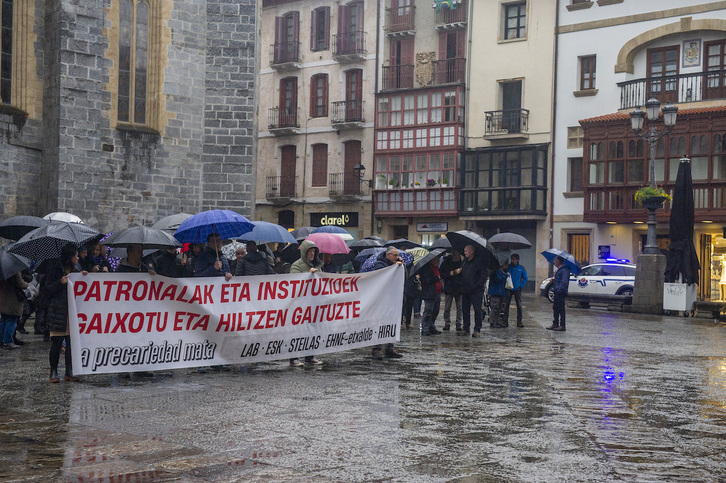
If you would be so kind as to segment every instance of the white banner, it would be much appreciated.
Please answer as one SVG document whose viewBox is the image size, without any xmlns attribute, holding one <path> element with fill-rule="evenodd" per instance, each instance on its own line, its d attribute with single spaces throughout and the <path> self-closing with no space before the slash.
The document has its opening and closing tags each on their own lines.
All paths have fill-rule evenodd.
<svg viewBox="0 0 726 483">
<path fill-rule="evenodd" d="M 157 370 L 278 360 L 333 352 L 398 341 L 403 297 L 404 267 L 395 265 L 379 271 L 348 275 L 317 273 L 291 274 L 232 278 L 228 283 L 222 278 L 169 278 L 156 275 L 116 273 L 71 274 L 69 278 L 69 318 L 74 373 L 79 375 Z"/>
</svg>

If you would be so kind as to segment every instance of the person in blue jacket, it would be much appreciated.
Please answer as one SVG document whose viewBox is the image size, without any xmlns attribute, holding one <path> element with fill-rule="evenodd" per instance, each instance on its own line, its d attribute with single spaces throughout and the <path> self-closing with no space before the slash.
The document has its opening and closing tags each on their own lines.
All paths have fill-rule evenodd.
<svg viewBox="0 0 726 483">
<path fill-rule="evenodd" d="M 557 270 L 554 276 L 553 285 L 554 296 L 553 311 L 553 321 L 552 326 L 546 328 L 549 330 L 560 331 L 566 331 L 565 316 L 565 299 L 568 293 L 570 275 L 570 271 L 568 267 L 564 262 L 563 257 L 555 257 L 554 264 Z"/>
<path fill-rule="evenodd" d="M 490 298 L 490 327 L 495 328 L 501 328 L 506 327 L 502 319 L 502 312 L 507 294 L 505 286 L 507 278 L 508 262 L 505 260 L 497 270 L 492 272 L 489 279 L 488 294 Z"/>
<path fill-rule="evenodd" d="M 508 326 L 510 306 L 513 297 L 517 308 L 517 327 L 524 327 L 522 320 L 523 316 L 521 294 L 528 281 L 528 275 L 526 269 L 519 264 L 520 256 L 516 253 L 511 255 L 508 271 L 512 280 L 513 289 L 508 290 L 507 297 L 505 301 L 504 314 L 504 325 Z"/>
</svg>

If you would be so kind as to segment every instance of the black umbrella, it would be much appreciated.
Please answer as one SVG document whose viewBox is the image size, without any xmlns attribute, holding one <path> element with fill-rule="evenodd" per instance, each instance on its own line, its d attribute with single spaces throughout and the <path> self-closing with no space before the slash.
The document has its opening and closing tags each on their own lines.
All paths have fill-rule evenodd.
<svg viewBox="0 0 726 483">
<path fill-rule="evenodd" d="M 292 230 L 291 234 L 298 242 L 303 240 L 312 233 L 315 228 L 315 227 L 305 226 Z"/>
<path fill-rule="evenodd" d="M 0 237 L 1 237 L 11 240 L 18 240 L 28 233 L 33 230 L 50 224 L 51 222 L 42 218 L 34 216 L 21 216 L 23 215 L 9 218 L 0 223 Z"/>
<path fill-rule="evenodd" d="M 670 226 L 669 230 L 670 244 L 666 259 L 665 282 L 671 283 L 677 282 L 680 275 L 680 281 L 689 285 L 698 282 L 700 266 L 693 241 L 694 231 L 694 201 L 690 161 L 685 157 L 680 163 L 674 188 L 670 216 Z"/>
<path fill-rule="evenodd" d="M 444 237 L 439 237 L 438 239 L 434 241 L 430 248 L 432 249 L 439 248 L 447 249 L 451 249 L 452 247 L 451 243 L 448 238 Z"/>
<path fill-rule="evenodd" d="M 298 243 L 290 243 L 282 249 L 281 255 L 281 259 L 286 263 L 293 263 L 300 258 L 300 252 Z"/>
<path fill-rule="evenodd" d="M 0 271 L 4 280 L 6 280 L 16 274 L 27 268 L 31 265 L 32 261 L 28 258 L 10 253 L 7 250 L 10 245 L 0 248 Z"/>
<path fill-rule="evenodd" d="M 445 235 L 451 243 L 453 249 L 464 255 L 464 248 L 468 245 L 474 246 L 476 252 L 476 256 L 480 256 L 487 267 L 491 269 L 497 269 L 499 265 L 498 260 L 488 242 L 484 237 L 468 230 L 461 230 L 453 232 L 449 232 Z"/>
<path fill-rule="evenodd" d="M 421 245 L 417 243 L 411 241 L 405 238 L 398 238 L 400 239 L 389 240 L 383 245 L 387 247 L 389 246 L 393 246 L 397 248 L 397 249 L 401 249 L 405 250 L 413 248 L 421 247 Z"/>
<path fill-rule="evenodd" d="M 132 245 L 142 245 L 142 248 L 148 250 L 152 249 L 156 250 L 168 248 L 177 248 L 182 246 L 180 242 L 170 234 L 160 229 L 146 227 L 144 226 L 133 226 L 120 231 L 113 234 L 104 241 L 104 245 L 115 248 L 127 248 Z"/>
<path fill-rule="evenodd" d="M 78 223 L 54 222 L 46 226 L 34 230 L 25 235 L 10 248 L 8 252 L 24 256 L 36 261 L 41 261 L 52 258 L 60 258 L 63 247 L 69 244 L 79 247 L 95 239 L 100 239 L 103 235 L 85 225 Z"/>
<path fill-rule="evenodd" d="M 438 248 L 432 250 L 421 258 L 411 269 L 409 276 L 411 276 L 415 274 L 419 271 L 426 265 L 434 259 L 440 256 L 446 252 L 446 250 L 442 248 Z"/>
<path fill-rule="evenodd" d="M 363 239 L 351 242 L 348 246 L 352 249 L 359 249 L 375 247 L 380 247 L 384 244 L 375 239 L 363 238 Z"/>
<path fill-rule="evenodd" d="M 186 219 L 191 217 L 193 215 L 186 213 L 180 213 L 168 216 L 161 219 L 152 225 L 152 228 L 169 231 L 173 234 Z"/>
<path fill-rule="evenodd" d="M 371 235 L 366 237 L 363 239 L 368 239 L 377 241 L 381 243 L 382 246 L 386 241 L 386 240 L 378 236 L 374 235 Z"/>
<path fill-rule="evenodd" d="M 489 238 L 488 241 L 493 247 L 499 250 L 512 250 L 527 249 L 532 247 L 532 244 L 524 237 L 515 233 L 503 232 L 505 233 L 499 233 Z"/>
</svg>

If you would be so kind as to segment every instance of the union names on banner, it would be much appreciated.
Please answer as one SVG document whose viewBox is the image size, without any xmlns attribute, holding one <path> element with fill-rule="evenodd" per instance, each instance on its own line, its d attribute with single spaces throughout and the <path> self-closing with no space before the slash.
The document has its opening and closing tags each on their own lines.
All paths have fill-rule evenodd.
<svg viewBox="0 0 726 483">
<path fill-rule="evenodd" d="M 399 341 L 405 268 L 395 265 L 379 271 L 357 274 L 306 273 L 232 278 L 228 283 L 222 278 L 168 278 L 157 275 L 122 273 L 70 274 L 68 290 L 69 318 L 74 373 L 78 375 L 159 370 L 190 367 L 261 362 L 328 353 Z"/>
</svg>

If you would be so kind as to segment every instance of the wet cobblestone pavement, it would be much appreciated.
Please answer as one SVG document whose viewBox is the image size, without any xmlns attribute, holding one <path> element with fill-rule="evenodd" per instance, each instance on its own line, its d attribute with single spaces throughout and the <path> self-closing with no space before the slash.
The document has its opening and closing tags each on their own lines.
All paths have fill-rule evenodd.
<svg viewBox="0 0 726 483">
<path fill-rule="evenodd" d="M 484 329 L 481 339 L 457 337 L 454 331 L 424 338 L 416 331 L 404 331 L 399 347 L 406 357 L 399 360 L 373 361 L 367 349 L 321 356 L 326 364 L 312 368 L 290 368 L 286 361 L 234 367 L 229 371 L 182 370 L 158 373 L 151 377 L 86 376 L 81 383 L 48 384 L 48 345 L 38 336 L 24 336 L 30 346 L 0 353 L 0 482 L 135 481 L 226 482 L 245 481 L 323 482 L 328 481 L 454 481 L 461 482 L 526 481 L 726 481 L 726 327 L 711 320 L 612 313 L 596 309 L 568 309 L 568 332 L 552 333 L 543 328 L 551 323 L 551 307 L 543 298 L 526 295 L 525 328 Z"/>
</svg>

